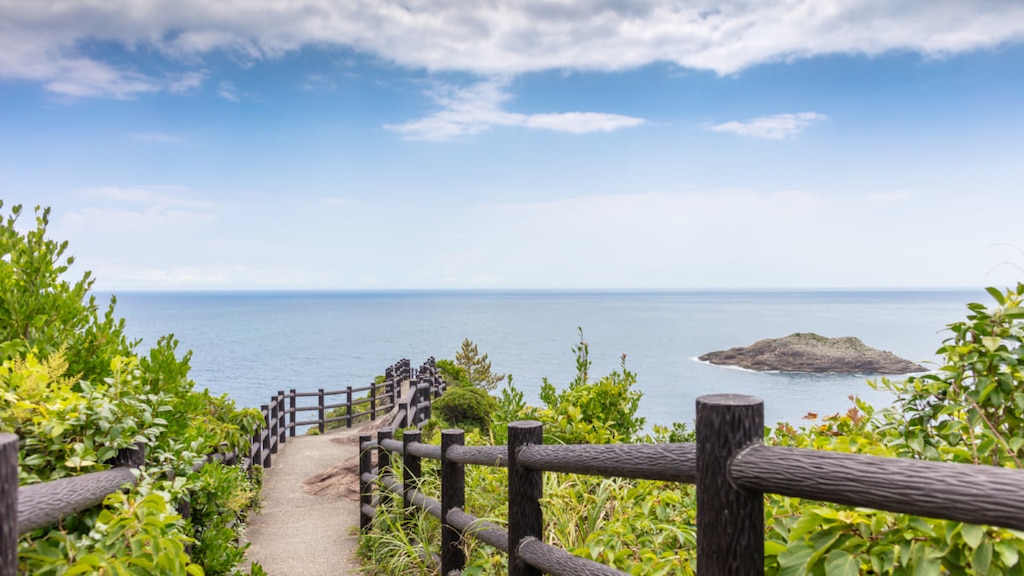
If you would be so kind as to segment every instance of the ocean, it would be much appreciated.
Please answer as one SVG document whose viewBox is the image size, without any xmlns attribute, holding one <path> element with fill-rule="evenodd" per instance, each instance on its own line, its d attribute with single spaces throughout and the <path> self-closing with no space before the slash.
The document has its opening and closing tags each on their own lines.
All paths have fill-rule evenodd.
<svg viewBox="0 0 1024 576">
<path fill-rule="evenodd" d="M 693 421 L 697 396 L 713 393 L 743 393 L 764 398 L 766 423 L 797 422 L 807 413 L 829 414 L 850 408 L 849 395 L 858 395 L 879 406 L 891 403 L 889 395 L 869 388 L 866 375 L 804 375 L 753 372 L 704 364 L 695 359 L 705 353 L 799 332 L 815 332 L 829 337 L 856 336 L 867 344 L 921 363 L 938 361 L 935 352 L 947 336 L 945 325 L 963 319 L 968 301 L 989 302 L 989 296 L 980 291 L 875 291 L 491 292 L 434 291 L 318 292 L 117 292 L 117 313 L 126 319 L 128 336 L 142 339 L 142 353 L 162 335 L 171 333 L 180 341 L 179 350 L 193 350 L 191 375 L 198 387 L 229 394 L 240 406 L 258 407 L 278 390 L 308 391 L 364 386 L 396 360 L 407 357 L 417 366 L 430 356 L 452 359 L 466 337 L 489 355 L 494 372 L 507 373 L 533 404 L 545 376 L 558 387 L 566 385 L 576 373 L 572 347 L 579 341 L 578 328 L 589 345 L 593 379 L 618 368 L 623 354 L 643 393 L 639 412 L 651 425 Z M 109 293 L 97 293 L 102 302 Z"/>
</svg>

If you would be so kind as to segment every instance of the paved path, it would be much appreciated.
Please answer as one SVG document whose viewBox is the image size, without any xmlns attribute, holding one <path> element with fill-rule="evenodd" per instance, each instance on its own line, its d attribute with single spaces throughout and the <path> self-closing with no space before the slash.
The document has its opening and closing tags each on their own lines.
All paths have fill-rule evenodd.
<svg viewBox="0 0 1024 576">
<path fill-rule="evenodd" d="M 247 560 L 259 562 L 270 576 L 333 576 L 357 573 L 358 562 L 354 559 L 358 527 L 358 502 L 339 495 L 310 495 L 303 490 L 306 480 L 358 455 L 357 429 L 317 436 L 297 436 L 280 445 L 279 453 L 273 456 L 272 467 L 264 475 L 262 510 L 249 520 L 244 537 L 251 545 L 246 554 Z"/>
</svg>

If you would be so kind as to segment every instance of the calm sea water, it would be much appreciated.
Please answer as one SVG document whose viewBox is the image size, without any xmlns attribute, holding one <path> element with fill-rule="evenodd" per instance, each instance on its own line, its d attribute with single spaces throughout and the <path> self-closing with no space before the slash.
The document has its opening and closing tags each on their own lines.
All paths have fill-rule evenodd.
<svg viewBox="0 0 1024 576">
<path fill-rule="evenodd" d="M 866 386 L 867 376 L 805 375 L 751 372 L 702 364 L 694 359 L 703 353 L 802 331 L 831 336 L 857 336 L 870 345 L 922 363 L 938 359 L 934 353 L 946 336 L 945 325 L 963 318 L 967 302 L 988 300 L 981 290 L 974 292 L 780 292 L 571 293 L 565 292 L 294 292 L 118 293 L 117 312 L 126 319 L 129 335 L 143 339 L 143 349 L 163 334 L 174 333 L 183 349 L 193 350 L 192 375 L 198 386 L 230 395 L 242 406 L 259 406 L 278 389 L 316 390 L 366 385 L 387 366 L 406 356 L 417 365 L 430 356 L 452 359 L 464 338 L 471 338 L 491 359 L 494 371 L 513 374 L 515 383 L 534 403 L 544 376 L 560 387 L 571 380 L 576 369 L 571 348 L 578 341 L 577 328 L 582 327 L 593 363 L 592 376 L 600 376 L 618 367 L 622 353 L 627 355 L 627 367 L 638 374 L 638 387 L 644 394 L 640 410 L 650 423 L 692 422 L 698 395 L 713 393 L 743 393 L 764 397 L 767 422 L 798 421 L 806 412 L 829 413 L 849 408 L 848 396 L 855 393 L 877 404 L 889 404 L 889 397 Z"/>
</svg>

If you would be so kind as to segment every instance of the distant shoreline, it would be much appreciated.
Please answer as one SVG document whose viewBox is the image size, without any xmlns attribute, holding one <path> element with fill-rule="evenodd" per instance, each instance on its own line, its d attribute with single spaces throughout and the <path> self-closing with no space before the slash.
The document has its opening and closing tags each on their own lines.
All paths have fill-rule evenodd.
<svg viewBox="0 0 1024 576">
<path fill-rule="evenodd" d="M 417 295 L 491 295 L 498 296 L 521 295 L 590 295 L 603 296 L 626 295 L 630 296 L 657 295 L 719 296 L 728 295 L 807 295 L 811 294 L 832 295 L 884 295 L 915 294 L 954 295 L 985 295 L 984 287 L 974 288 L 803 288 L 728 289 L 506 289 L 392 289 L 388 288 L 374 289 L 93 289 L 92 294 L 104 296 L 122 294 L 145 295 L 239 295 L 390 295 L 412 296 Z"/>
</svg>

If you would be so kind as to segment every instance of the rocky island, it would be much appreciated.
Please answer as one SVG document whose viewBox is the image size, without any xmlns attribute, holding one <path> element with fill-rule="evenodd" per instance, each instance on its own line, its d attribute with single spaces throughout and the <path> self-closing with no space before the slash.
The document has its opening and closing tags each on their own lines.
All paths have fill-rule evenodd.
<svg viewBox="0 0 1024 576">
<path fill-rule="evenodd" d="M 718 365 L 733 366 L 758 371 L 772 371 L 814 373 L 884 374 L 895 375 L 928 371 L 923 366 L 897 356 L 891 352 L 879 350 L 866 345 L 855 337 L 830 338 L 812 333 L 796 333 L 782 338 L 761 340 L 749 346 L 732 348 L 728 350 L 712 352 L 700 356 L 699 360 Z"/>
</svg>

